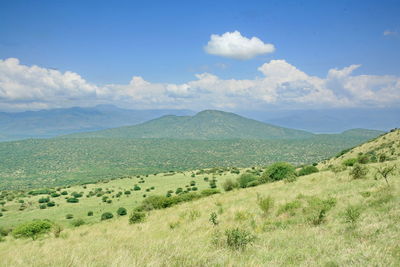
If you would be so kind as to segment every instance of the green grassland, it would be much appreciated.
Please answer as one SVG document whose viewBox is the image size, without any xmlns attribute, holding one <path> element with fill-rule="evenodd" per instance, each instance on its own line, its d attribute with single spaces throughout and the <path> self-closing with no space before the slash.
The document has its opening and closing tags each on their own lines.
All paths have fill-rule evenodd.
<svg viewBox="0 0 400 267">
<path fill-rule="evenodd" d="M 227 167 L 232 166 L 240 167 L 257 166 L 264 166 L 277 161 L 286 161 L 296 165 L 315 162 L 331 157 L 342 150 L 357 145 L 370 139 L 372 135 L 364 136 L 339 134 L 337 135 L 318 135 L 305 139 L 279 140 L 183 140 L 161 139 L 128 139 L 106 138 L 63 138 L 41 140 L 37 139 L 0 143 L 0 189 L 20 189 L 61 186 L 94 182 L 122 177 L 172 171 L 185 171 L 195 169 L 211 168 L 217 166 Z"/>
<path fill-rule="evenodd" d="M 67 191 L 69 195 L 60 195 L 52 198 L 49 194 L 29 195 L 28 192 L 20 193 L 16 192 L 11 195 L 17 196 L 11 201 L 7 201 L 3 208 L 7 211 L 2 211 L 3 215 L 0 219 L 0 227 L 13 227 L 24 222 L 36 219 L 48 219 L 64 225 L 66 227 L 70 227 L 71 219 L 66 219 L 66 214 L 73 214 L 75 219 L 83 219 L 88 223 L 92 223 L 99 222 L 101 214 L 105 212 L 110 212 L 115 213 L 119 207 L 123 207 L 130 210 L 137 205 L 144 199 L 143 194 L 147 197 L 154 195 L 166 195 L 168 190 L 172 190 L 174 195 L 177 188 L 187 189 L 195 187 L 196 191 L 200 192 L 202 190 L 210 187 L 209 181 L 213 180 L 217 180 L 216 185 L 220 185 L 227 178 L 235 179 L 239 175 L 230 172 L 221 170 L 219 173 L 205 173 L 196 175 L 196 172 L 163 173 L 155 175 L 141 176 L 140 178 L 134 177 L 124 178 L 112 180 L 108 182 L 100 182 L 96 184 L 89 184 L 82 186 L 71 186 L 63 188 L 57 188 L 51 189 L 59 194 L 63 191 Z M 39 199 L 49 197 L 50 201 L 55 203 L 54 207 L 39 208 Z M 82 197 L 79 197 L 79 203 L 68 203 L 66 200 L 71 197 L 72 192 L 82 193 Z M 87 197 L 91 191 L 100 193 L 99 196 L 94 195 Z M 103 197 L 107 197 L 113 202 L 109 203 L 103 201 Z M 88 211 L 92 211 L 94 216 L 87 216 Z M 191 181 L 195 181 L 195 186 L 190 186 Z M 139 186 L 140 190 L 134 190 L 135 185 Z M 25 207 L 22 211 L 20 209 L 21 205 Z M 121 192 L 121 196 L 117 196 L 118 192 Z M 103 190 L 96 191 L 99 187 Z M 210 180 L 205 182 L 204 178 Z M 129 190 L 129 194 L 125 193 Z M 22 199 L 23 203 L 19 203 Z"/>
<path fill-rule="evenodd" d="M 243 189 L 238 189 L 184 203 L 170 208 L 148 211 L 145 222 L 129 225 L 127 215 L 96 223 L 100 212 L 115 209 L 119 204 L 103 204 L 94 196 L 77 203 L 60 203 L 59 207 L 48 208 L 55 217 L 68 211 L 90 223 L 76 228 L 65 228 L 57 239 L 51 232 L 34 241 L 27 239 L 16 239 L 9 235 L 0 244 L 0 260 L 2 266 L 292 266 L 400 266 L 400 260 L 400 179 L 400 131 L 396 130 L 319 165 L 320 172 L 298 177 L 294 182 L 280 181 Z M 154 183 L 154 194 L 177 187 L 184 187 L 194 179 L 200 190 L 209 186 L 204 180 L 204 175 L 211 178 L 214 174 L 201 174 L 191 177 L 191 172 L 150 175 L 144 178 L 145 183 L 138 184 L 139 178 L 128 178 L 92 185 L 71 187 L 66 190 L 92 190 L 98 187 L 120 189 L 130 188 L 136 183 L 146 189 Z M 143 191 L 132 193 L 132 197 L 123 196 L 120 201 L 130 212 L 138 203 Z M 4 205 L 10 208 L 0 220 L 10 220 L 9 224 L 16 223 L 7 213 L 16 214 L 14 205 L 17 198 Z M 395 171 L 388 175 L 388 184 L 378 174 L 378 170 L 395 165 Z M 216 173 L 219 188 L 225 179 L 238 177 L 228 171 Z M 359 167 L 367 171 L 364 178 L 354 179 L 354 170 Z M 46 208 L 38 212 L 35 206 L 20 212 L 22 214 L 48 212 Z M 260 201 L 268 197 L 271 201 L 268 209 L 261 209 Z M 352 166 L 345 166 L 345 160 L 355 158 L 357 162 Z M 89 220 L 85 213 L 92 208 L 96 215 Z M 380 161 L 382 153 L 387 156 Z M 69 224 L 61 218 L 60 223 Z M 210 220 L 212 213 L 215 220 Z"/>
</svg>

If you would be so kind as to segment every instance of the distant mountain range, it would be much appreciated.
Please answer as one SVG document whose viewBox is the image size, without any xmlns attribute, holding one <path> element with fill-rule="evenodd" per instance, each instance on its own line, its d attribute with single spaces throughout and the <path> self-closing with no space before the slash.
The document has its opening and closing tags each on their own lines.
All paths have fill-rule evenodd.
<svg viewBox="0 0 400 267">
<path fill-rule="evenodd" d="M 116 138 L 157 138 L 180 139 L 200 139 L 204 140 L 227 139 L 296 139 L 312 137 L 314 134 L 304 131 L 285 128 L 272 125 L 246 118 L 233 113 L 214 110 L 205 110 L 193 116 L 181 116 L 169 115 L 136 125 L 103 130 L 99 131 L 73 134 L 63 137 L 74 137 L 85 138 L 89 137 Z"/>
<path fill-rule="evenodd" d="M 10 113 L 0 112 L 0 141 L 5 141 L 32 138 L 48 138 L 60 135 L 79 132 L 92 131 L 116 127 L 136 124 L 165 115 L 187 115 L 194 114 L 194 111 L 182 110 L 133 110 L 123 109 L 110 105 L 98 105 L 98 106 L 86 108 L 78 107 L 62 109 L 56 109 L 36 111 L 29 111 L 17 113 Z"/>
<path fill-rule="evenodd" d="M 114 129 L 96 134 L 102 135 L 139 136 L 168 138 L 172 136 L 177 138 L 216 139 L 231 137 L 240 138 L 289 138 L 306 137 L 312 133 L 336 133 L 355 128 L 362 128 L 388 131 L 387 130 L 400 126 L 400 109 L 344 109 L 309 111 L 311 110 L 285 111 L 238 111 L 240 115 L 257 120 L 257 121 L 245 119 L 231 113 L 222 113 L 214 112 L 215 118 L 209 119 L 212 111 L 200 112 L 197 116 L 189 117 L 197 113 L 195 111 L 173 109 L 153 110 L 132 110 L 119 108 L 112 105 L 101 105 L 84 109 L 80 107 L 13 113 L 0 112 L 0 141 L 5 141 L 32 138 L 47 138 L 74 133 L 90 132 L 124 126 L 128 126 L 130 133 L 123 133 L 126 129 Z M 149 122 L 139 127 L 130 126 Z M 293 132 L 289 128 L 302 130 Z M 222 116 L 222 114 L 229 114 L 232 116 Z M 167 115 L 176 115 L 161 118 Z M 170 129 L 164 127 L 171 125 Z M 232 122 L 235 126 L 229 126 Z"/>
</svg>

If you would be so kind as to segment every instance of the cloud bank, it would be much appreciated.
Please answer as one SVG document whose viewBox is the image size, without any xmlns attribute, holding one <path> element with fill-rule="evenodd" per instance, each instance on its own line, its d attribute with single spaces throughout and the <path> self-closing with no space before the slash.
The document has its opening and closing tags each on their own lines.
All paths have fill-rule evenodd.
<svg viewBox="0 0 400 267">
<path fill-rule="evenodd" d="M 30 66 L 22 65 L 15 57 L 0 61 L 0 110 L 16 110 L 39 109 L 78 106 L 90 106 L 102 103 L 114 104 L 126 108 L 146 109 L 163 108 L 180 108 L 198 110 L 211 108 L 232 110 L 239 109 L 263 109 L 268 107 L 295 108 L 361 107 L 389 107 L 400 106 L 400 78 L 395 76 L 353 75 L 354 70 L 358 69 L 361 65 L 353 65 L 340 69 L 330 69 L 324 78 L 309 75 L 284 60 L 272 60 L 258 67 L 261 76 L 250 79 L 222 79 L 210 73 L 203 73 L 195 75 L 195 79 L 182 84 L 162 83 L 153 83 L 134 75 L 128 84 L 118 84 L 96 85 L 89 83 L 78 74 L 70 71 L 62 72 L 37 66 Z"/>
<path fill-rule="evenodd" d="M 209 54 L 230 58 L 244 60 L 253 58 L 259 55 L 270 53 L 274 52 L 275 48 L 273 44 L 265 43 L 255 36 L 249 39 L 241 35 L 241 33 L 237 31 L 232 32 L 227 32 L 222 35 L 212 34 L 209 42 L 203 49 Z"/>
</svg>

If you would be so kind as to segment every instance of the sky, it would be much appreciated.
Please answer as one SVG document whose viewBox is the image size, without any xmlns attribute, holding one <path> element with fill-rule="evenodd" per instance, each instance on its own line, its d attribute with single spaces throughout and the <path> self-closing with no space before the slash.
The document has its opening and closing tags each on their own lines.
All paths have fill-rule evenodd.
<svg viewBox="0 0 400 267">
<path fill-rule="evenodd" d="M 378 108 L 400 107 L 400 1 L 376 0 L 298 1 L 223 1 L 89 1 L 43 1 L 0 0 L 0 111 L 20 111 L 103 104 L 113 104 L 124 108 L 141 109 L 171 108 L 200 110 L 204 109 L 241 110 L 348 108 L 355 107 Z"/>
</svg>

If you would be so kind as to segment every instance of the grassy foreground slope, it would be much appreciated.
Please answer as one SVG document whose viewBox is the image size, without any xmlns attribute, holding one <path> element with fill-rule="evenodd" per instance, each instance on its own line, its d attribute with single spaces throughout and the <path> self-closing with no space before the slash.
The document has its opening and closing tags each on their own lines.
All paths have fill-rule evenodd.
<svg viewBox="0 0 400 267">
<path fill-rule="evenodd" d="M 353 179 L 351 174 L 355 167 L 340 168 L 347 156 L 342 159 L 336 159 L 328 164 L 339 168 L 324 166 L 322 171 L 310 175 L 299 177 L 296 182 L 288 183 L 280 181 L 251 188 L 236 190 L 161 210 L 152 210 L 144 223 L 130 225 L 126 218 L 117 218 L 99 224 L 82 226 L 76 229 L 66 229 L 58 239 L 51 235 L 37 241 L 25 240 L 16 240 L 10 237 L 0 244 L 0 257 L 3 266 L 285 266 L 289 265 L 304 266 L 398 266 L 400 262 L 400 188 L 400 176 L 398 168 L 389 178 L 389 186 L 376 174 L 376 169 L 388 166 L 399 166 L 400 140 L 400 131 L 395 131 L 373 141 L 360 147 L 361 152 L 365 154 L 373 150 L 378 154 L 387 152 L 384 144 L 394 142 L 389 149 L 394 148 L 393 154 L 386 161 L 362 164 L 368 171 L 365 178 Z M 228 246 L 225 234 L 227 230 L 237 228 L 247 231 L 256 237 L 253 243 L 242 250 L 235 250 Z M 270 196 L 274 203 L 265 214 L 259 207 L 257 198 Z M 212 212 L 216 213 L 219 224 L 214 226 L 209 219 Z M 328 207 L 321 213 L 321 206 Z"/>
</svg>

